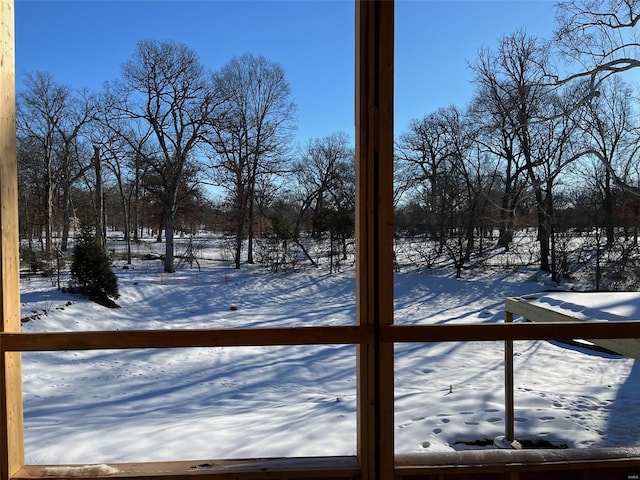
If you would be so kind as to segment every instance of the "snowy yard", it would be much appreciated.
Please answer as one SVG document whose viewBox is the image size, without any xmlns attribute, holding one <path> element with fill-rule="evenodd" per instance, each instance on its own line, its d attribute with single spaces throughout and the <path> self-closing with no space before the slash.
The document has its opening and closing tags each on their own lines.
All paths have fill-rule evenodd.
<svg viewBox="0 0 640 480">
<path fill-rule="evenodd" d="M 356 383 L 354 346 L 308 346 L 209 348 L 24 353 L 23 360 L 26 464 L 123 462 L 247 457 L 353 455 L 356 451 Z M 330 325 L 349 325 L 355 322 L 353 269 L 331 275 L 319 268 L 273 275 L 256 266 L 236 271 L 222 260 L 201 260 L 201 268 L 183 268 L 173 275 L 162 274 L 159 260 L 137 261 L 132 269 L 122 269 L 122 261 L 114 263 L 120 284 L 119 309 L 107 309 L 82 298 L 57 292 L 50 279 L 37 276 L 22 279 L 22 318 L 31 317 L 22 327 L 25 332 L 44 331 L 211 328 Z M 640 443 L 640 367 L 631 359 L 583 351 L 556 342 L 515 342 L 515 379 L 516 435 L 519 440 L 540 439 L 575 448 L 631 445 Z M 396 346 L 396 452 L 426 452 L 483 448 L 474 444 L 504 433 L 503 343 L 400 344 Z M 457 281 L 449 270 L 399 272 L 395 278 L 396 323 L 434 323 L 501 322 L 505 298 L 539 291 L 549 287 L 533 280 L 533 271 L 492 271 Z"/>
</svg>

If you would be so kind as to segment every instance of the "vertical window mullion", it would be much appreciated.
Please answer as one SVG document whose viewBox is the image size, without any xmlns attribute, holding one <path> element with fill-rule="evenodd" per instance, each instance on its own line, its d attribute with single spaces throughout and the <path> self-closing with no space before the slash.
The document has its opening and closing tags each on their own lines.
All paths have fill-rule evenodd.
<svg viewBox="0 0 640 480">
<path fill-rule="evenodd" d="M 358 347 L 358 452 L 364 479 L 394 478 L 394 392 L 393 343 L 382 342 L 382 330 L 393 323 L 393 102 L 394 2 L 356 1 L 356 10 L 356 253 L 356 296 L 358 325 L 374 327 L 374 342 Z"/>
</svg>

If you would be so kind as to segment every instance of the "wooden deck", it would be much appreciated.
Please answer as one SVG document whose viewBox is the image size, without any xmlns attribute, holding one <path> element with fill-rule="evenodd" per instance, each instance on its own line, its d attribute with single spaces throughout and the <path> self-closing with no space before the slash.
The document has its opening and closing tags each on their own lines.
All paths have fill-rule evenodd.
<svg viewBox="0 0 640 480">
<path fill-rule="evenodd" d="M 538 294 L 505 299 L 505 311 L 515 315 L 519 315 L 533 322 L 557 323 L 574 322 L 624 322 L 640 320 L 640 292 L 546 292 Z M 640 360 L 640 338 L 611 339 L 583 338 L 593 344 L 627 357 Z"/>
</svg>

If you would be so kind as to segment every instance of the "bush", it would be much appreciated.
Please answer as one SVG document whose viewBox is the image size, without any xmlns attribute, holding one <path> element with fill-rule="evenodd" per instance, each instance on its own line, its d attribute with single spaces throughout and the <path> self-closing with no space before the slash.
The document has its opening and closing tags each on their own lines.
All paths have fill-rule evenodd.
<svg viewBox="0 0 640 480">
<path fill-rule="evenodd" d="M 75 245 L 71 268 L 71 276 L 70 289 L 101 303 L 110 303 L 109 297 L 114 298 L 119 298 L 117 278 L 113 271 L 111 262 L 101 245 L 97 241 L 90 226 L 82 225 L 79 235 L 75 239 Z"/>
</svg>

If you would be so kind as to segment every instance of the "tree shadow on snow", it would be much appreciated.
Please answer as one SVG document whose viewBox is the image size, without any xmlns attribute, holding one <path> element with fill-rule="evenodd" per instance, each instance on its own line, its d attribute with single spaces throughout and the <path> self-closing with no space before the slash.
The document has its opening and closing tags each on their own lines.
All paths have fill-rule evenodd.
<svg viewBox="0 0 640 480">
<path fill-rule="evenodd" d="M 602 432 L 602 446 L 612 447 L 623 446 L 634 446 L 640 444 L 640 361 L 635 360 L 626 380 L 612 397 L 612 402 L 607 406 L 610 411 L 608 421 L 604 432 Z"/>
</svg>

